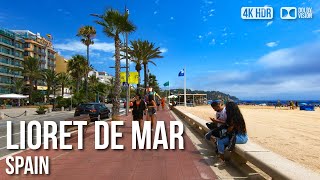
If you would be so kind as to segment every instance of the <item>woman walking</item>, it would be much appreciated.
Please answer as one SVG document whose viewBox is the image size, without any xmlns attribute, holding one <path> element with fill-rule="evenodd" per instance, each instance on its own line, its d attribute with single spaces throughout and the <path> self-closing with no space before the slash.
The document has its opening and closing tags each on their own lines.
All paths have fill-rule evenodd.
<svg viewBox="0 0 320 180">
<path fill-rule="evenodd" d="M 226 110 L 227 118 L 226 122 L 227 128 L 227 136 L 222 138 L 217 139 L 218 153 L 220 157 L 220 158 L 218 162 L 213 165 L 216 166 L 224 166 L 225 164 L 225 160 L 224 156 L 225 148 L 227 145 L 227 150 L 231 150 L 233 149 L 235 144 L 245 144 L 248 140 L 247 132 L 245 122 L 242 114 L 237 104 L 233 102 L 228 102 L 226 105 Z"/>
<path fill-rule="evenodd" d="M 148 120 L 151 120 L 151 127 L 152 131 L 154 129 L 155 119 L 156 109 L 157 105 L 155 101 L 154 102 L 154 97 L 151 95 L 149 95 L 148 100 L 147 106 L 148 112 Z"/>
<path fill-rule="evenodd" d="M 144 111 L 146 110 L 145 102 L 141 99 L 141 95 L 137 94 L 134 99 L 133 106 L 132 115 L 133 113 L 133 120 L 135 121 L 139 121 L 140 130 L 142 130 L 143 129 L 142 124 Z"/>
</svg>

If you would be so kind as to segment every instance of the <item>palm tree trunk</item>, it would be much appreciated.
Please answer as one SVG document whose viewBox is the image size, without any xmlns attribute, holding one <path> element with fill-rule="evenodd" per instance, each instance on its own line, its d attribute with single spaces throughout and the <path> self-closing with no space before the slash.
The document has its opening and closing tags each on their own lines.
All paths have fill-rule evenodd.
<svg viewBox="0 0 320 180">
<path fill-rule="evenodd" d="M 138 72 L 138 79 L 137 90 L 137 94 L 141 94 L 138 92 L 140 92 L 140 88 L 139 90 L 140 86 L 140 78 L 141 80 L 140 75 L 140 71 L 136 71 Z"/>
<path fill-rule="evenodd" d="M 87 69 L 86 67 L 85 74 L 85 87 L 86 99 L 88 99 L 88 74 Z M 87 47 L 87 65 L 90 66 L 89 61 L 89 44 Z"/>
<path fill-rule="evenodd" d="M 113 104 L 112 111 L 113 119 L 115 119 L 115 116 L 119 115 L 120 104 L 118 98 L 119 100 L 120 90 L 121 90 L 120 83 L 120 42 L 119 35 L 116 35 L 115 38 L 115 87 L 114 94 L 115 100 L 113 100 Z"/>
<path fill-rule="evenodd" d="M 147 93 L 148 81 L 148 64 L 143 64 L 144 69 L 143 67 L 144 73 L 144 87 L 145 91 L 144 89 L 144 95 L 148 94 Z"/>
<path fill-rule="evenodd" d="M 61 89 L 62 88 L 61 90 L 62 94 L 62 98 L 64 95 L 64 86 L 65 88 L 64 83 L 62 83 Z"/>
<path fill-rule="evenodd" d="M 32 102 L 32 98 L 33 88 L 33 79 L 29 77 L 29 82 L 30 86 L 29 93 L 29 104 L 33 103 Z"/>
</svg>

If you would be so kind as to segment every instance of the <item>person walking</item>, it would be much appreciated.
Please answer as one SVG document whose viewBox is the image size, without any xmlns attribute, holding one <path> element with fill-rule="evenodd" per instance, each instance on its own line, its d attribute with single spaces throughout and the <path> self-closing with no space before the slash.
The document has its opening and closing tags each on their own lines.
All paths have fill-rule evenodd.
<svg viewBox="0 0 320 180">
<path fill-rule="evenodd" d="M 151 127 L 152 131 L 154 129 L 154 125 L 156 120 L 155 121 L 156 109 L 157 105 L 155 101 L 154 100 L 154 96 L 150 95 L 148 98 L 147 106 L 148 112 L 148 120 L 151 120 Z"/>
<path fill-rule="evenodd" d="M 165 99 L 166 98 L 162 97 L 161 102 L 162 110 L 164 110 L 165 104 Z"/>
<path fill-rule="evenodd" d="M 133 121 L 139 121 L 140 130 L 142 131 L 143 127 L 143 123 L 142 125 L 144 112 L 146 110 L 146 106 L 144 101 L 142 99 L 140 94 L 137 94 L 134 99 L 133 106 L 132 114 L 133 116 Z"/>
</svg>

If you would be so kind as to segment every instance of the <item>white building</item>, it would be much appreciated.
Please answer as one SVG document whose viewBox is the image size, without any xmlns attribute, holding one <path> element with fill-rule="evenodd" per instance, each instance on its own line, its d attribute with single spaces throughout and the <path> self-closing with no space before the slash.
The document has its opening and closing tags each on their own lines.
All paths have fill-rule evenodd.
<svg viewBox="0 0 320 180">
<path fill-rule="evenodd" d="M 105 72 L 91 71 L 90 71 L 88 75 L 89 77 L 92 76 L 96 76 L 94 77 L 98 78 L 99 82 L 106 84 L 110 84 L 110 82 L 113 77 L 114 76 L 112 76 Z"/>
</svg>

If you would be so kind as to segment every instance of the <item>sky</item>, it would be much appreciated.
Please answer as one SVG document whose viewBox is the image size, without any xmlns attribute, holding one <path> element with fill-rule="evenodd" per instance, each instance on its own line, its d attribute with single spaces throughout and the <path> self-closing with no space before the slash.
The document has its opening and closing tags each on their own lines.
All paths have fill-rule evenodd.
<svg viewBox="0 0 320 180">
<path fill-rule="evenodd" d="M 109 67 L 114 65 L 114 41 L 103 33 L 101 27 L 94 23 L 95 19 L 90 14 L 102 14 L 105 10 L 112 8 L 123 12 L 125 5 L 130 11 L 130 19 L 137 27 L 136 31 L 128 36 L 130 41 L 139 39 L 151 41 L 160 49 L 164 58 L 153 60 L 158 66 L 150 65 L 150 72 L 156 75 L 161 88 L 168 89 L 163 87 L 164 82 L 170 81 L 170 88 L 183 88 L 184 77 L 178 77 L 178 72 L 186 67 L 187 88 L 194 90 L 220 91 L 237 97 L 244 100 L 273 100 L 277 99 L 290 100 L 320 100 L 320 1 L 316 0 L 279 0 L 224 0 L 189 0 L 183 1 L 161 0 L 93 0 L 87 1 L 63 0 L 35 0 L 30 3 L 20 0 L 13 5 L 10 1 L 1 2 L 0 13 L 0 27 L 18 30 L 29 30 L 35 33 L 38 32 L 42 35 L 51 34 L 53 38 L 53 44 L 55 49 L 66 58 L 70 58 L 76 54 L 86 54 L 86 48 L 76 36 L 77 31 L 81 26 L 88 25 L 94 26 L 97 30 L 97 34 L 94 45 L 90 47 L 90 61 L 96 70 L 103 71 L 113 75 L 115 70 Z M 265 6 L 273 7 L 274 12 L 273 19 L 265 20 L 241 20 L 241 7 L 263 7 Z M 284 20 L 280 18 L 280 7 L 311 7 L 313 15 L 311 19 Z M 130 71 L 134 71 L 134 64 L 130 63 Z"/>
</svg>

